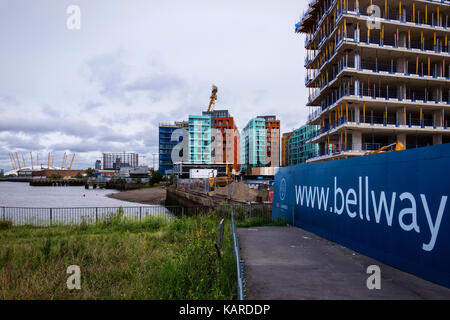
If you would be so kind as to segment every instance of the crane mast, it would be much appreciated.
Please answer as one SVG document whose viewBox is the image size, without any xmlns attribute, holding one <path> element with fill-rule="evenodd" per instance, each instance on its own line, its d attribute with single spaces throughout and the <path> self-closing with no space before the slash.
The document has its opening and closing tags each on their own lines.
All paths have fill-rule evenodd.
<svg viewBox="0 0 450 320">
<path fill-rule="evenodd" d="M 218 90 L 217 86 L 213 85 L 212 88 L 212 93 L 210 99 L 209 107 L 208 108 L 208 112 L 214 111 L 215 106 L 215 102 L 217 99 L 217 94 Z"/>
</svg>

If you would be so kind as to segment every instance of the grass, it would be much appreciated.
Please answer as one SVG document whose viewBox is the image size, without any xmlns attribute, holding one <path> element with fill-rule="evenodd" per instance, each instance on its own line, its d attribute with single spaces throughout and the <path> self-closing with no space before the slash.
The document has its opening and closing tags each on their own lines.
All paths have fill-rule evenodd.
<svg viewBox="0 0 450 320">
<path fill-rule="evenodd" d="M 234 299 L 236 290 L 236 274 L 230 223 L 226 220 L 222 259 L 219 259 L 214 245 L 218 239 L 219 219 L 213 214 L 206 216 L 191 217 L 183 219 L 172 219 L 149 217 L 140 222 L 127 220 L 119 216 L 102 223 L 91 225 L 84 223 L 78 226 L 56 226 L 43 228 L 28 226 L 12 226 L 6 223 L 0 226 L 0 299 Z M 69 265 L 78 265 L 81 270 L 81 290 L 69 290 L 65 284 L 69 276 L 66 272 Z"/>
<path fill-rule="evenodd" d="M 280 218 L 273 220 L 272 215 L 272 211 L 271 207 L 254 205 L 251 210 L 251 219 L 250 216 L 250 210 L 248 207 L 240 206 L 235 207 L 234 215 L 235 214 L 236 227 L 244 228 L 266 226 L 286 226 L 286 219 Z"/>
<path fill-rule="evenodd" d="M 248 218 L 244 220 L 236 221 L 236 227 L 243 228 L 257 227 L 266 226 L 286 226 L 286 220 L 284 219 L 279 218 L 275 220 L 270 219 L 267 217 L 253 217 L 250 219 Z"/>
</svg>

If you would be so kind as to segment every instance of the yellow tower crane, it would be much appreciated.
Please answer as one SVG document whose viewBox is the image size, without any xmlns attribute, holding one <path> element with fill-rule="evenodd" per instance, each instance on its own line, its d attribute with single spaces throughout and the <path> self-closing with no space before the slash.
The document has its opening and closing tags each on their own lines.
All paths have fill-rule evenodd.
<svg viewBox="0 0 450 320">
<path fill-rule="evenodd" d="M 217 86 L 213 85 L 212 88 L 212 93 L 210 99 L 209 107 L 208 108 L 208 112 L 210 112 L 214 110 L 215 106 L 215 102 L 217 99 L 217 94 L 218 90 Z"/>
<path fill-rule="evenodd" d="M 30 156 L 31 166 L 32 170 L 34 170 L 34 164 L 33 159 L 32 152 L 30 152 Z"/>
<path fill-rule="evenodd" d="M 47 167 L 49 170 L 50 166 L 50 151 L 48 154 L 48 165 Z"/>
</svg>

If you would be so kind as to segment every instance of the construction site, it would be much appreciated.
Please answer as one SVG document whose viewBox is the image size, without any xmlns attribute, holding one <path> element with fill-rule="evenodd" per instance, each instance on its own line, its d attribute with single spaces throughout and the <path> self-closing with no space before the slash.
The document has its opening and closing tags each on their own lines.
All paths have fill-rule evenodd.
<svg viewBox="0 0 450 320">
<path fill-rule="evenodd" d="M 305 64 L 307 74 L 305 82 L 309 92 L 308 105 L 310 112 L 308 119 L 309 131 L 309 143 L 318 145 L 318 152 L 310 153 L 306 162 L 330 160 L 359 156 L 391 146 L 399 150 L 409 149 L 446 143 L 450 142 L 450 60 L 448 44 L 450 5 L 441 1 L 403 0 L 392 1 L 382 0 L 338 0 L 332 1 L 317 0 L 310 1 L 308 10 L 296 27 L 296 32 L 306 35 L 305 47 L 307 52 Z"/>
</svg>

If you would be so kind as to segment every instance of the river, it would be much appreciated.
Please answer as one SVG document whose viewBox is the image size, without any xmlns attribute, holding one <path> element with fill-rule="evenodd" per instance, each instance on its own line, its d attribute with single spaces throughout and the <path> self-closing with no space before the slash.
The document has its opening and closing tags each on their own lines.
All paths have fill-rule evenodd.
<svg viewBox="0 0 450 320">
<path fill-rule="evenodd" d="M 139 206 L 139 204 L 113 199 L 106 196 L 107 194 L 116 193 L 116 190 L 96 189 L 85 189 L 84 186 L 78 187 L 35 187 L 29 186 L 29 183 L 23 182 L 0 182 L 0 207 L 32 207 L 36 208 L 65 207 L 100 207 Z"/>
<path fill-rule="evenodd" d="M 115 199 L 107 197 L 108 194 L 119 192 L 114 190 L 94 189 L 87 190 L 83 187 L 31 187 L 28 183 L 18 182 L 0 182 L 0 220 L 6 220 L 11 221 L 16 225 L 30 224 L 34 225 L 65 224 L 78 224 L 84 221 L 91 223 L 96 222 L 103 221 L 120 212 L 123 216 L 133 219 L 140 220 L 147 216 L 174 216 L 164 206 L 148 205 L 144 205 Z"/>
</svg>

